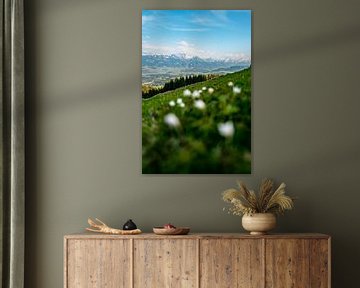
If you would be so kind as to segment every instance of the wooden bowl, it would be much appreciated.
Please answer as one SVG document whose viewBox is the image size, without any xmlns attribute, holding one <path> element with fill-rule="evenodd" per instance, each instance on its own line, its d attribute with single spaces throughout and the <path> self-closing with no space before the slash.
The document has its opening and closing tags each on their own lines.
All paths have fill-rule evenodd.
<svg viewBox="0 0 360 288">
<path fill-rule="evenodd" d="M 169 228 L 158 227 L 154 227 L 153 230 L 154 233 L 158 235 L 185 235 L 189 233 L 190 229 L 189 227 L 185 227 Z"/>
</svg>

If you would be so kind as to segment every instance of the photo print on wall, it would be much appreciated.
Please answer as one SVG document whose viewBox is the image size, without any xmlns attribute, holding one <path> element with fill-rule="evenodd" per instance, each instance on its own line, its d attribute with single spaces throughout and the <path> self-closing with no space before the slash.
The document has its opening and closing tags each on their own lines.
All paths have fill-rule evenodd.
<svg viewBox="0 0 360 288">
<path fill-rule="evenodd" d="M 251 10 L 142 10 L 142 174 L 251 174 L 251 168 Z"/>
</svg>

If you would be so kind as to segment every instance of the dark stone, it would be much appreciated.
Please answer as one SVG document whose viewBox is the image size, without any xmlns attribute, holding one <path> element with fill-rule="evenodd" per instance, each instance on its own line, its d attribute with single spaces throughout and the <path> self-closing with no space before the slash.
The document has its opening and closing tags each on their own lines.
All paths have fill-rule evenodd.
<svg viewBox="0 0 360 288">
<path fill-rule="evenodd" d="M 135 223 L 130 219 L 123 225 L 123 230 L 133 230 L 137 229 L 137 227 Z"/>
</svg>

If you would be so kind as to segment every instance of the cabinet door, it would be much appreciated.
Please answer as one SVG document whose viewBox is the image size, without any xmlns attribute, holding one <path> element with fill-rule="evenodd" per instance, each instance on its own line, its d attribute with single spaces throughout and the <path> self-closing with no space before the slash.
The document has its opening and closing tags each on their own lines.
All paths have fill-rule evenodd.
<svg viewBox="0 0 360 288">
<path fill-rule="evenodd" d="M 290 287 L 295 288 L 300 288 L 309 287 L 309 271 L 310 267 L 309 256 L 309 240 L 303 239 L 266 239 L 266 288 L 286 288 Z"/>
<path fill-rule="evenodd" d="M 259 239 L 205 239 L 200 241 L 200 287 L 205 288 L 211 287 L 212 288 L 258 288 L 263 287 L 264 283 L 263 242 Z"/>
<path fill-rule="evenodd" d="M 134 241 L 134 287 L 137 288 L 188 288 L 197 287 L 197 277 L 198 273 L 197 264 L 197 240 L 189 239 L 140 239 Z"/>
<path fill-rule="evenodd" d="M 131 249 L 130 240 L 108 240 L 102 239 L 96 240 L 82 239 L 68 239 L 66 252 L 67 268 L 65 278 L 65 288 L 127 288 L 131 287 Z"/>
<path fill-rule="evenodd" d="M 314 239 L 310 241 L 310 288 L 326 288 L 330 287 L 330 267 L 331 263 L 330 258 L 330 240 L 324 239 Z"/>
</svg>

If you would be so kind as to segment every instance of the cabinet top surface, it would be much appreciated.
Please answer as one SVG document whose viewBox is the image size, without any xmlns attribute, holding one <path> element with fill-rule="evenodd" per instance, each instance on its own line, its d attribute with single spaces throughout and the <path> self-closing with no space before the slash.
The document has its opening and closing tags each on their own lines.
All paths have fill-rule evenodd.
<svg viewBox="0 0 360 288">
<path fill-rule="evenodd" d="M 163 238 L 170 239 L 172 238 L 177 239 L 229 239 L 310 239 L 328 239 L 331 237 L 328 235 L 317 233 L 298 233 L 276 234 L 257 235 L 253 235 L 242 233 L 190 233 L 187 235 L 157 235 L 153 233 L 144 233 L 136 235 L 113 235 L 97 233 L 91 233 L 85 232 L 83 233 L 78 233 L 66 235 L 63 237 L 66 239 L 165 239 Z"/>
</svg>

